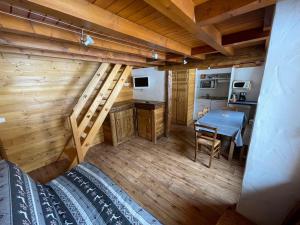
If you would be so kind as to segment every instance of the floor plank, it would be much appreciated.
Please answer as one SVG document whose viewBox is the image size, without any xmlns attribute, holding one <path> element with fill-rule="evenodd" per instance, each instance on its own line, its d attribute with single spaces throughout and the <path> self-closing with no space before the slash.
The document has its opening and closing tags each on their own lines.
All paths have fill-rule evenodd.
<svg viewBox="0 0 300 225">
<path fill-rule="evenodd" d="M 97 145 L 90 149 L 86 156 L 85 160 L 94 164 L 107 174 L 127 192 L 140 204 L 147 209 L 164 224 L 189 224 L 206 225 L 215 224 L 228 207 L 236 204 L 240 194 L 243 171 L 243 167 L 236 162 L 230 163 L 224 158 L 218 159 L 214 159 L 211 168 L 206 168 L 209 158 L 207 154 L 203 153 L 198 154 L 197 162 L 192 161 L 194 153 L 194 136 L 192 128 L 177 126 L 172 129 L 170 138 L 162 138 L 158 140 L 156 145 L 142 138 L 136 137 L 116 147 L 106 144 Z"/>
</svg>

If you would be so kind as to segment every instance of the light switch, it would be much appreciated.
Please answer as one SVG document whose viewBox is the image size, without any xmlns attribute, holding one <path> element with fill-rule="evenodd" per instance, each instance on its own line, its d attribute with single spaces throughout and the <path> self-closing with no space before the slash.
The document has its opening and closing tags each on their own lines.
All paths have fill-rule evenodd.
<svg viewBox="0 0 300 225">
<path fill-rule="evenodd" d="M 0 123 L 2 123 L 6 122 L 6 119 L 4 117 L 0 117 Z"/>
</svg>

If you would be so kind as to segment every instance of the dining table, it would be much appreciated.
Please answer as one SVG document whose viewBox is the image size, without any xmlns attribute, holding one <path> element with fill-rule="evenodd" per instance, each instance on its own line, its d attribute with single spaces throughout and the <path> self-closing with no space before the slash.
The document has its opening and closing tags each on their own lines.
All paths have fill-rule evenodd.
<svg viewBox="0 0 300 225">
<path fill-rule="evenodd" d="M 242 130 L 245 124 L 246 120 L 245 114 L 244 112 L 240 112 L 227 110 L 214 110 L 210 111 L 202 117 L 198 119 L 195 123 L 212 127 L 217 128 L 217 133 L 220 135 L 226 136 L 231 138 L 230 147 L 228 158 L 229 161 L 232 161 L 235 146 L 240 147 L 244 146 L 243 145 Z"/>
</svg>

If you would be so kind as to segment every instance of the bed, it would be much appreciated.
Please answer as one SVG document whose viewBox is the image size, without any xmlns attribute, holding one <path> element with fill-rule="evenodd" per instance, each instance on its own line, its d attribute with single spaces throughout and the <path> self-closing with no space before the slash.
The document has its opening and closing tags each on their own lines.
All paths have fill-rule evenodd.
<svg viewBox="0 0 300 225">
<path fill-rule="evenodd" d="M 1 159 L 0 164 L 0 224 L 11 225 L 63 225 L 92 225 L 113 224 L 117 225 L 136 224 L 151 224 L 155 225 L 162 224 L 148 212 L 139 205 L 126 193 L 105 174 L 101 170 L 89 163 L 84 163 L 80 164 L 68 172 L 44 185 L 34 181 L 15 164 Z"/>
</svg>

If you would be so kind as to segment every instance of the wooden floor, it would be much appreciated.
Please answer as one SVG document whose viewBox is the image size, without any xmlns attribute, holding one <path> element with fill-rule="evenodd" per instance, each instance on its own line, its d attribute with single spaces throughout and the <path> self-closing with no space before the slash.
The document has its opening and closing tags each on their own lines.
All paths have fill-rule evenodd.
<svg viewBox="0 0 300 225">
<path fill-rule="evenodd" d="M 92 162 L 100 168 L 125 190 L 139 203 L 149 211 L 164 224 L 189 224 L 206 225 L 215 224 L 228 207 L 236 203 L 240 194 L 243 171 L 243 167 L 235 163 L 231 164 L 224 158 L 218 159 L 214 159 L 210 169 L 205 166 L 208 162 L 208 155 L 202 153 L 198 154 L 198 158 L 197 162 L 192 161 L 194 150 L 194 136 L 192 128 L 178 127 L 171 132 L 170 138 L 163 138 L 159 139 L 156 145 L 144 139 L 138 137 L 134 138 L 127 142 L 116 147 L 105 144 L 101 144 L 90 149 L 86 157 L 86 161 Z"/>
</svg>

